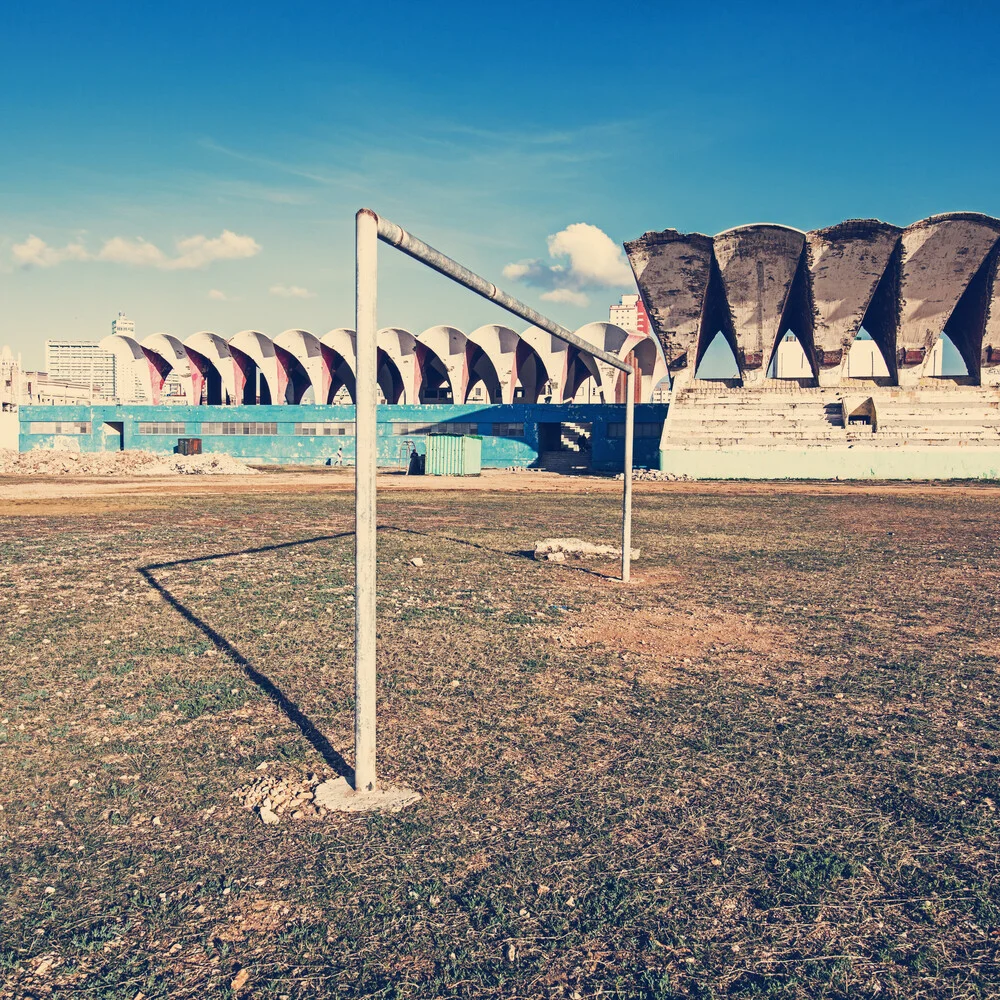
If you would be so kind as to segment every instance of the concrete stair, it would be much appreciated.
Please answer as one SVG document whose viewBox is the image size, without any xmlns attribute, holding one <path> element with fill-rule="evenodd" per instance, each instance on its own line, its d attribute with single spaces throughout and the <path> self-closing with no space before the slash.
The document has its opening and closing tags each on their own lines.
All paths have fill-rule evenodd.
<svg viewBox="0 0 1000 1000">
<path fill-rule="evenodd" d="M 913 388 L 871 387 L 800 388 L 796 387 L 733 388 L 699 385 L 681 388 L 672 397 L 660 447 L 699 448 L 753 447 L 757 448 L 847 446 L 858 447 L 941 446 L 1000 447 L 1000 388 L 951 385 Z M 845 424 L 845 406 L 852 407 L 868 397 L 874 402 L 875 416 L 874 425 Z"/>
</svg>

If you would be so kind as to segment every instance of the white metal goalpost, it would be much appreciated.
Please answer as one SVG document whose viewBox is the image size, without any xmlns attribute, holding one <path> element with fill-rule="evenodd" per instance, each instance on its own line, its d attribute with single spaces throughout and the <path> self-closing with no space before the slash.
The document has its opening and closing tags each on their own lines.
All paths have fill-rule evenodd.
<svg viewBox="0 0 1000 1000">
<path fill-rule="evenodd" d="M 356 214 L 356 474 L 355 713 L 355 793 L 372 793 L 377 790 L 376 771 L 376 479 L 377 457 L 377 256 L 379 239 L 542 330 L 626 374 L 626 403 L 621 578 L 624 583 L 630 580 L 632 483 L 635 370 L 616 356 L 601 350 L 516 299 L 370 209 L 362 208 Z"/>
</svg>

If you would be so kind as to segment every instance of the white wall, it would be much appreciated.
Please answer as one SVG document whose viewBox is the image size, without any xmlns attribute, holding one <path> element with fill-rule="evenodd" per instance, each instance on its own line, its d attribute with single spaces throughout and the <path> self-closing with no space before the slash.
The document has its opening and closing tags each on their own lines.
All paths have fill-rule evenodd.
<svg viewBox="0 0 1000 1000">
<path fill-rule="evenodd" d="M 19 423 L 17 412 L 0 412 L 0 449 L 10 449 L 16 451 L 18 450 Z"/>
</svg>

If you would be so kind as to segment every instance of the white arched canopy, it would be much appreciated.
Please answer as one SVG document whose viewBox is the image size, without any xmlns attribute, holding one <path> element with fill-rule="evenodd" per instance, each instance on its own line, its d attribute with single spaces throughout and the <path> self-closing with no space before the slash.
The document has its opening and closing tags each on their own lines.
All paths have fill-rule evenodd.
<svg viewBox="0 0 1000 1000">
<path fill-rule="evenodd" d="M 102 339 L 98 346 L 114 354 L 116 359 L 117 379 L 117 396 L 125 402 L 134 401 L 135 396 L 140 393 L 144 396 L 144 400 L 156 404 L 160 402 L 160 391 L 165 377 L 135 339 L 125 335 L 113 334 Z"/>
<path fill-rule="evenodd" d="M 120 395 L 159 402 L 166 379 L 173 373 L 180 376 L 188 403 L 329 403 L 344 390 L 354 398 L 356 371 L 356 337 L 353 330 L 338 327 L 319 337 L 305 329 L 287 329 L 272 339 L 258 330 L 243 330 L 228 340 L 211 331 L 198 331 L 183 342 L 168 333 L 155 333 L 140 343 L 128 336 L 111 335 L 100 344 L 117 355 L 122 372 Z M 417 336 L 399 328 L 384 328 L 377 333 L 379 388 L 386 402 L 398 404 L 480 401 L 498 403 L 571 401 L 581 386 L 591 379 L 598 399 L 610 402 L 622 394 L 617 371 L 537 327 L 519 333 L 503 325 L 487 324 L 467 335 L 453 326 L 433 326 Z M 609 323 L 591 323 L 576 332 L 595 347 L 631 361 L 638 375 L 636 401 L 649 402 L 656 384 L 667 374 L 662 352 L 655 338 L 627 332 Z"/>
</svg>

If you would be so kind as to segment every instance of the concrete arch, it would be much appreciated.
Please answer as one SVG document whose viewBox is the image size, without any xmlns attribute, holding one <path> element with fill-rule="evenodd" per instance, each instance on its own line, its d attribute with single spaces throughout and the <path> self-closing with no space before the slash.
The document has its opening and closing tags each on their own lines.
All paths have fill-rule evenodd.
<svg viewBox="0 0 1000 1000">
<path fill-rule="evenodd" d="M 419 344 L 432 354 L 421 359 L 422 379 L 421 394 L 426 395 L 431 377 L 431 368 L 435 359 L 441 366 L 449 386 L 452 402 L 464 402 L 469 388 L 470 366 L 470 344 L 465 334 L 456 328 L 445 325 L 429 327 L 415 338 Z"/>
<path fill-rule="evenodd" d="M 537 327 L 529 327 L 520 334 L 521 341 L 529 347 L 540 360 L 547 376 L 546 383 L 537 387 L 536 397 L 551 397 L 551 402 L 559 403 L 564 401 L 564 393 L 568 382 L 570 357 L 569 345 Z M 547 394 L 546 387 L 550 390 Z"/>
<path fill-rule="evenodd" d="M 522 337 L 518 336 L 515 352 L 515 365 L 512 381 L 512 400 L 536 404 L 549 379 L 548 373 L 541 357 L 532 345 Z"/>
<path fill-rule="evenodd" d="M 275 347 L 288 353 L 295 361 L 289 373 L 293 383 L 293 401 L 300 401 L 308 390 L 312 389 L 314 403 L 327 403 L 333 378 L 332 365 L 334 361 L 334 353 L 330 348 L 325 348 L 320 339 L 310 332 L 298 329 L 289 329 L 276 336 L 273 341 Z M 296 375 L 305 377 L 307 384 L 301 386 L 295 385 Z"/>
<path fill-rule="evenodd" d="M 771 224 L 752 224 L 728 230 L 714 236 L 713 249 L 735 333 L 736 353 L 744 383 L 763 382 L 766 367 L 781 334 L 786 304 L 804 253 L 806 234 L 795 228 Z M 802 331 L 794 331 L 802 339 Z"/>
<path fill-rule="evenodd" d="M 609 323 L 595 322 L 586 325 L 575 331 L 576 335 L 604 352 L 613 354 L 623 361 L 630 361 L 637 375 L 635 400 L 639 402 L 648 402 L 656 385 L 667 373 L 667 367 L 662 348 L 656 338 L 638 332 L 628 331 Z M 595 359 L 602 402 L 623 402 L 625 398 L 625 384 L 624 373 L 599 359 Z"/>
<path fill-rule="evenodd" d="M 514 399 L 514 391 L 518 376 L 519 347 L 522 342 L 516 332 L 510 328 L 494 324 L 488 324 L 480 327 L 468 334 L 468 341 L 479 348 L 488 360 L 499 391 L 499 403 L 512 403 Z M 474 383 L 478 377 L 486 381 L 487 373 L 480 370 L 480 365 L 476 364 L 474 358 L 469 380 Z"/>
<path fill-rule="evenodd" d="M 986 324 L 980 359 L 980 380 L 983 385 L 1000 385 L 1000 254 L 995 253 L 992 263 L 990 293 Z"/>
<path fill-rule="evenodd" d="M 380 366 L 382 392 L 387 401 L 414 404 L 419 403 L 423 374 L 423 365 L 429 350 L 419 343 L 410 332 L 399 328 L 383 328 L 377 332 L 377 345 L 383 356 Z"/>
<path fill-rule="evenodd" d="M 146 400 L 159 405 L 161 391 L 165 376 L 160 370 L 156 360 L 157 356 L 151 352 L 147 354 L 135 339 L 125 335 L 113 334 L 102 339 L 98 346 L 113 353 L 116 359 L 118 397 L 124 401 L 129 401 L 133 393 L 132 384 L 138 386 L 144 394 Z"/>
<path fill-rule="evenodd" d="M 879 283 L 891 266 L 902 231 L 899 227 L 871 219 L 848 221 L 807 234 L 807 255 L 815 314 L 813 339 L 820 384 L 835 384 L 845 372 L 847 355 L 862 325 Z M 891 360 L 895 352 L 895 329 L 879 331 L 877 344 Z"/>
<path fill-rule="evenodd" d="M 1000 238 L 1000 220 L 977 213 L 947 213 L 922 220 L 908 227 L 901 236 L 900 317 L 896 362 L 900 384 L 914 384 L 924 375 L 932 348 L 943 332 L 947 332 L 964 358 L 971 374 L 979 371 L 981 350 L 987 319 L 990 278 L 989 258 Z M 970 294 L 959 316 L 954 315 L 967 290 Z"/>
<path fill-rule="evenodd" d="M 226 341 L 216 333 L 209 331 L 201 331 L 189 336 L 183 344 L 188 352 L 192 367 L 192 375 L 196 368 L 209 389 L 209 402 L 213 402 L 214 394 L 212 387 L 217 377 L 219 381 L 219 397 L 218 402 L 222 402 L 223 391 L 233 403 L 237 401 L 236 378 L 232 354 Z"/>
<path fill-rule="evenodd" d="M 713 250 L 713 238 L 699 233 L 684 234 L 672 229 L 659 232 L 648 232 L 638 239 L 624 244 L 644 304 L 655 334 L 661 344 L 666 363 L 671 371 L 689 367 L 693 374 L 709 282 Z"/>
<path fill-rule="evenodd" d="M 259 331 L 245 330 L 235 335 L 228 343 L 236 364 L 238 396 L 241 400 L 247 397 L 246 387 L 249 380 L 255 377 L 258 370 L 265 384 L 261 387 L 260 401 L 279 405 L 284 403 L 288 381 L 288 373 L 286 367 L 280 363 L 274 343 L 269 337 Z M 245 360 L 250 360 L 257 371 L 249 370 Z M 256 386 L 248 393 L 253 399 L 257 397 Z M 265 388 L 269 399 L 265 399 Z"/>
<path fill-rule="evenodd" d="M 143 339 L 141 346 L 147 354 L 153 353 L 159 359 L 155 366 L 162 373 L 164 384 L 170 373 L 177 373 L 184 387 L 185 399 L 189 405 L 196 405 L 200 402 L 203 385 L 199 371 L 196 379 L 191 378 L 194 372 L 189 355 L 180 339 L 165 333 L 155 333 Z M 160 389 L 162 395 L 162 383 Z"/>
</svg>

